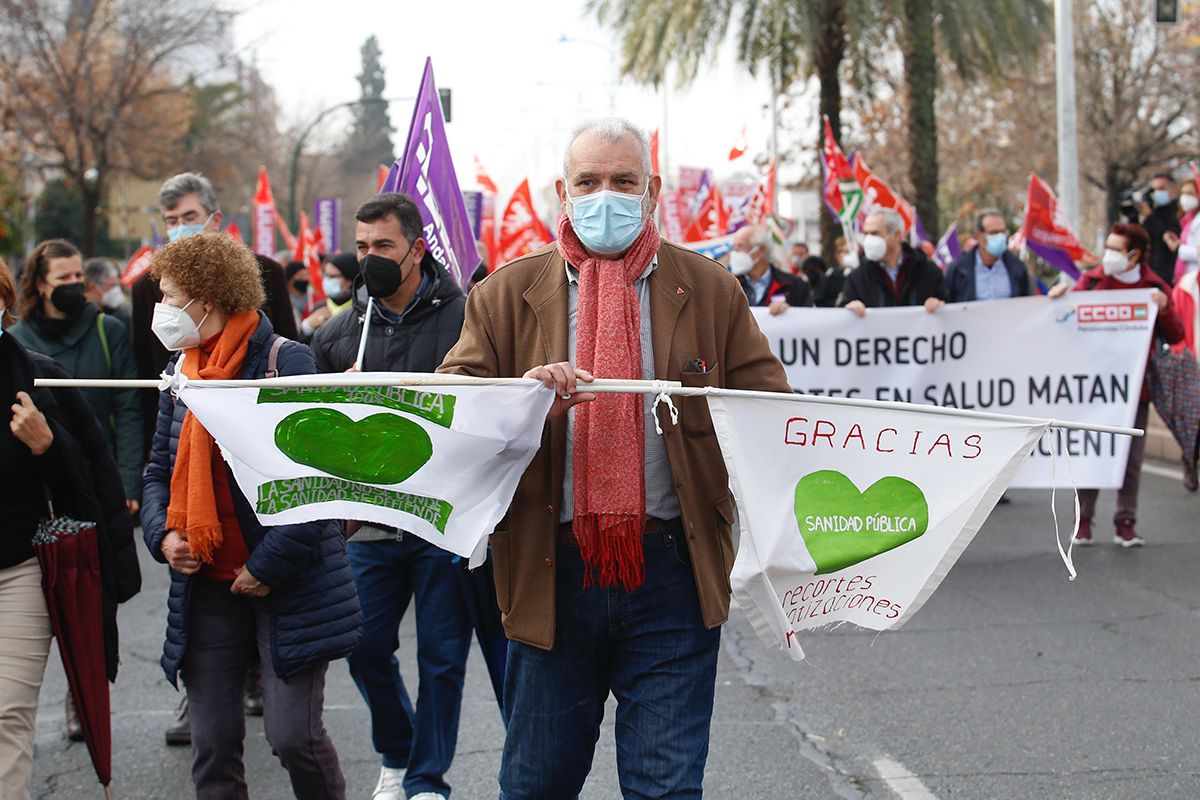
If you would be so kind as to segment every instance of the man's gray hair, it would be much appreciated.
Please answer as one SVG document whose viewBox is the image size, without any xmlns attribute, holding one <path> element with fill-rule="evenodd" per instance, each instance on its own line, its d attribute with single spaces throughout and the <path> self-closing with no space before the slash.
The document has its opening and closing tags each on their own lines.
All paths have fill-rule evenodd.
<svg viewBox="0 0 1200 800">
<path fill-rule="evenodd" d="M 888 208 L 876 208 L 867 216 L 878 216 L 883 219 L 885 228 L 888 233 L 903 233 L 905 227 L 905 223 L 903 218 L 896 210 Z"/>
<path fill-rule="evenodd" d="M 639 144 L 642 170 L 647 178 L 651 175 L 651 157 L 649 139 L 644 131 L 626 119 L 614 117 L 600 119 L 588 120 L 577 125 L 571 132 L 563 157 L 563 176 L 567 177 L 569 170 L 571 148 L 575 140 L 584 133 L 593 133 L 606 143 L 618 142 L 630 136 Z"/>
<path fill-rule="evenodd" d="M 91 258 L 86 261 L 84 265 L 85 282 L 97 286 L 102 286 L 109 277 L 119 277 L 119 271 L 116 265 L 111 259 L 103 258 Z"/>
<path fill-rule="evenodd" d="M 996 216 L 1000 218 L 1004 221 L 1007 229 L 1007 219 L 1000 209 L 993 207 L 986 207 L 977 214 L 975 229 L 978 233 L 984 230 L 983 225 L 984 219 L 991 216 Z"/>
<path fill-rule="evenodd" d="M 169 179 L 161 186 L 158 196 L 159 207 L 164 212 L 176 207 L 183 198 L 190 194 L 198 194 L 202 206 L 211 215 L 220 209 L 215 197 L 211 183 L 206 177 L 199 173 L 184 172 Z"/>
</svg>

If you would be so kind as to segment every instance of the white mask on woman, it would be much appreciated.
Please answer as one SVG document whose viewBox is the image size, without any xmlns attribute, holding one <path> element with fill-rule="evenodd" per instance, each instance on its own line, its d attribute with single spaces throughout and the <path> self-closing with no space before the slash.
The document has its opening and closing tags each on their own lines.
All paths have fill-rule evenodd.
<svg viewBox="0 0 1200 800">
<path fill-rule="evenodd" d="M 178 351 L 198 346 L 202 342 L 199 328 L 207 318 L 207 313 L 199 325 L 186 313 L 186 309 L 193 303 L 194 299 L 182 308 L 170 306 L 160 302 L 155 305 L 152 323 L 152 330 L 166 349 L 170 351 Z"/>
</svg>

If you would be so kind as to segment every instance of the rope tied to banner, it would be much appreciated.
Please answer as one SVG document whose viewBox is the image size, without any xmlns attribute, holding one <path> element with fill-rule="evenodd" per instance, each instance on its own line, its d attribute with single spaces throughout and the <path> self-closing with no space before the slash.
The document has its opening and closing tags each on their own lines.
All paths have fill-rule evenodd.
<svg viewBox="0 0 1200 800">
<path fill-rule="evenodd" d="M 678 425 L 678 411 L 668 391 L 671 385 L 668 381 L 654 380 L 651 384 L 651 390 L 655 395 L 652 406 L 652 416 L 657 434 L 661 436 L 663 432 L 657 412 L 660 403 L 666 403 L 673 427 Z"/>
<path fill-rule="evenodd" d="M 160 381 L 158 389 L 161 392 L 169 390 L 177 396 L 182 389 L 186 387 L 188 380 L 187 376 L 182 373 L 182 366 L 186 357 L 186 353 L 181 353 L 175 365 L 175 372 L 172 374 L 167 372 L 165 368 L 160 375 Z"/>
<path fill-rule="evenodd" d="M 1051 483 L 1052 487 L 1051 502 L 1052 515 L 1054 520 L 1056 545 L 1060 555 L 1067 569 L 1070 581 L 1074 581 L 1078 575 L 1073 563 L 1072 550 L 1079 529 L 1081 517 L 1081 509 L 1077 487 L 1074 479 L 1069 448 L 1064 451 L 1068 474 L 1074 496 L 1074 523 L 1068 544 L 1065 551 L 1061 542 L 1061 535 L 1056 503 L 1057 483 L 1056 479 L 1057 453 L 1058 448 L 1061 444 L 1062 429 L 1058 428 L 1055 420 L 1050 420 L 1048 429 L 1053 430 L 1056 436 L 1056 447 L 1051 449 Z"/>
</svg>

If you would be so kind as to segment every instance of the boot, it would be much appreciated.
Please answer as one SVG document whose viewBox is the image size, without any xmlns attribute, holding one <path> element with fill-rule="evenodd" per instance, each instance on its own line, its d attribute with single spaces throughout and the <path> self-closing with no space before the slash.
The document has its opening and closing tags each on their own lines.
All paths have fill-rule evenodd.
<svg viewBox="0 0 1200 800">
<path fill-rule="evenodd" d="M 248 667 L 246 681 L 246 689 L 244 699 L 244 711 L 247 716 L 263 717 L 263 700 L 260 667 L 256 664 Z"/>
<path fill-rule="evenodd" d="M 177 710 L 175 723 L 165 730 L 165 739 L 167 744 L 173 746 L 191 746 L 190 724 L 188 710 L 188 700 L 185 694 Z"/>
<path fill-rule="evenodd" d="M 66 734 L 69 740 L 75 742 L 79 742 L 84 740 L 83 730 L 78 715 L 73 698 L 69 690 L 68 690 L 65 703 L 65 714 Z"/>
</svg>

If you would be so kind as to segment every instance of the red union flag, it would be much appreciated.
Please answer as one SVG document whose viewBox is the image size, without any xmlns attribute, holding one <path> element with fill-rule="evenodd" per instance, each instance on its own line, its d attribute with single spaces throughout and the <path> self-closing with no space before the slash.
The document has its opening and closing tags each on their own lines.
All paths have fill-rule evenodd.
<svg viewBox="0 0 1200 800">
<path fill-rule="evenodd" d="M 684 233 L 683 242 L 688 243 L 704 241 L 719 238 L 726 233 L 728 226 L 728 213 L 718 186 L 715 182 L 711 188 L 708 196 L 695 217 Z"/>
<path fill-rule="evenodd" d="M 655 174 L 659 174 L 660 170 L 659 153 L 659 147 L 660 143 L 659 134 L 659 130 L 656 128 L 651 135 L 650 140 L 651 173 Z"/>
<path fill-rule="evenodd" d="M 1094 263 L 1098 259 L 1081 245 L 1059 208 L 1056 197 L 1048 185 L 1036 174 L 1030 173 L 1024 220 L 1021 232 L 1031 250 L 1059 270 L 1076 277 L 1080 274 L 1073 264 L 1077 262 Z"/>
<path fill-rule="evenodd" d="M 474 159 L 476 174 L 476 183 L 489 193 L 498 194 L 498 189 L 496 184 L 486 171 L 477 154 Z"/>
<path fill-rule="evenodd" d="M 870 170 L 860 152 L 855 158 L 853 164 L 854 176 L 863 193 L 862 212 L 864 217 L 878 208 L 892 209 L 898 212 L 904 220 L 906 233 L 913 228 L 914 214 L 912 206 L 897 193 L 885 182 Z"/>
<path fill-rule="evenodd" d="M 772 160 L 763 179 L 752 194 L 744 204 L 742 214 L 745 225 L 761 225 L 774 214 L 774 199 L 776 175 L 775 161 Z"/>
<path fill-rule="evenodd" d="M 528 179 L 524 179 L 512 196 L 504 212 L 501 223 L 499 252 L 498 267 L 553 241 L 551 235 L 534 211 L 529 186 Z"/>
<path fill-rule="evenodd" d="M 662 216 L 664 236 L 666 240 L 678 243 L 683 241 L 684 232 L 689 220 L 688 207 L 690 198 L 681 188 L 662 192 L 659 204 Z"/>
<path fill-rule="evenodd" d="M 850 226 L 858 215 L 862 202 L 862 190 L 854 176 L 852 168 L 834 136 L 828 118 L 824 122 L 824 146 L 822 156 L 823 178 L 823 198 L 828 208 L 840 221 L 844 229 Z"/>
<path fill-rule="evenodd" d="M 310 286 L 314 293 L 314 298 L 319 301 L 324 299 L 322 288 L 322 273 L 319 252 L 321 238 L 319 228 L 314 230 L 310 223 L 306 212 L 300 211 L 299 235 L 295 237 L 296 243 L 293 249 L 293 258 L 305 265 L 309 273 Z"/>
<path fill-rule="evenodd" d="M 144 273 L 149 269 L 153 255 L 153 248 L 149 245 L 144 245 L 131 256 L 120 278 L 121 285 L 128 288 Z"/>
<path fill-rule="evenodd" d="M 746 130 L 746 126 L 743 126 L 729 153 L 729 160 L 733 161 L 741 157 L 746 153 L 748 148 Z"/>
<path fill-rule="evenodd" d="M 253 206 L 253 251 L 258 255 L 272 256 L 274 252 L 276 211 L 274 199 L 271 190 L 266 168 L 260 166 Z"/>
<path fill-rule="evenodd" d="M 240 229 L 236 221 L 230 223 L 225 230 L 225 232 L 239 242 L 243 241 Z"/>
</svg>

